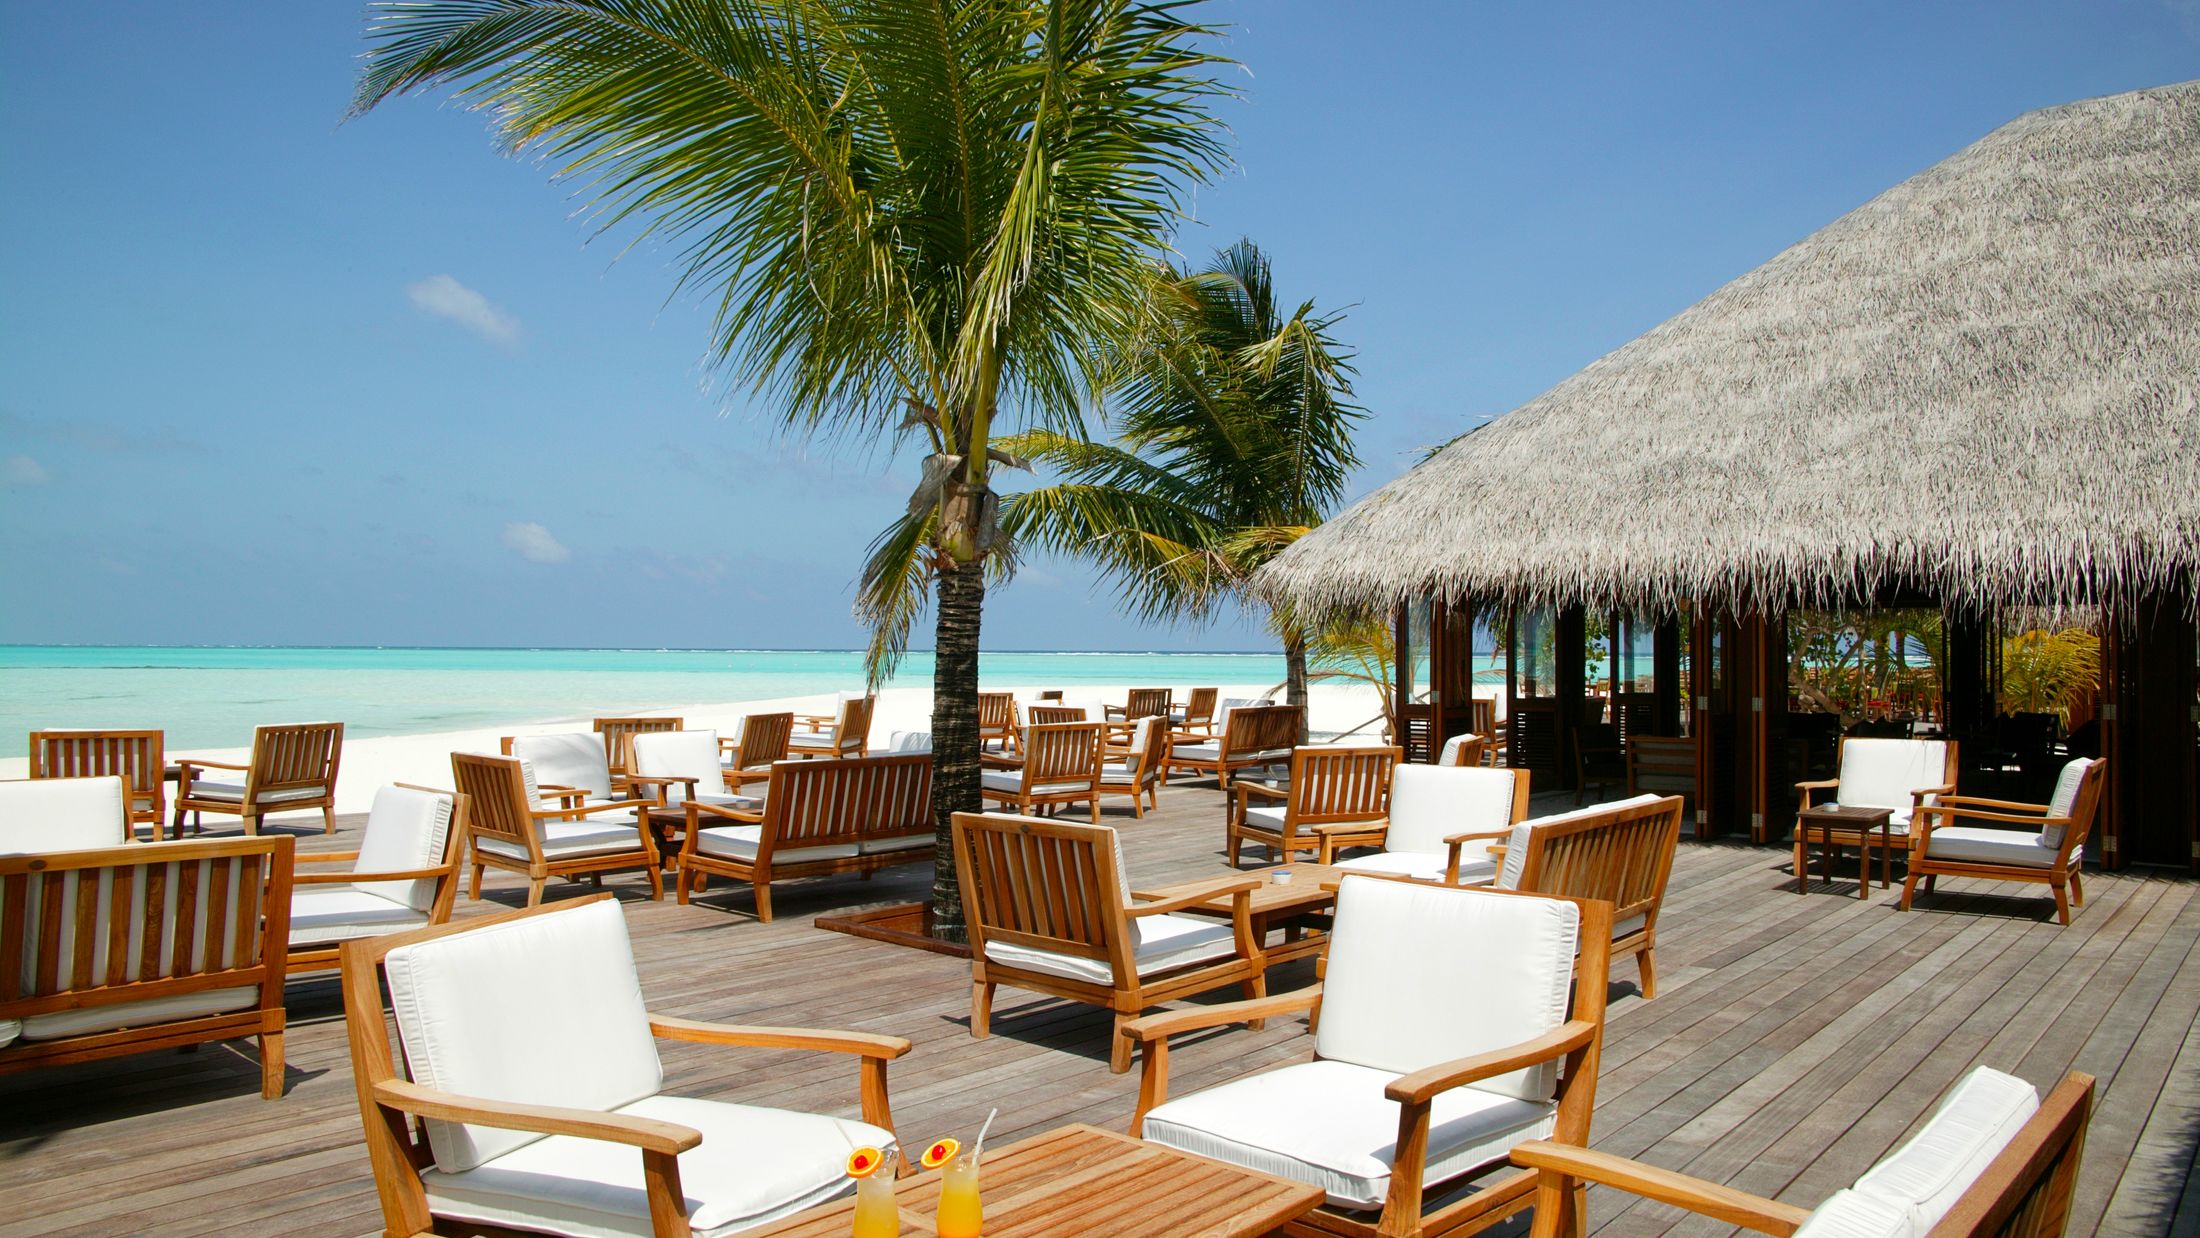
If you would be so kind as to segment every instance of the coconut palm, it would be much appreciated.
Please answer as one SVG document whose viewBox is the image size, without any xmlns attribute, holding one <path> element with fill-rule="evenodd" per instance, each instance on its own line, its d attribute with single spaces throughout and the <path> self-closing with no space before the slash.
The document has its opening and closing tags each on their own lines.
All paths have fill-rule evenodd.
<svg viewBox="0 0 2200 1238">
<path fill-rule="evenodd" d="M 1146 332 L 1118 360 L 1108 403 L 1115 441 L 1099 444 L 1042 428 L 1017 435 L 1003 446 L 1060 475 L 1060 482 L 1007 498 L 1003 525 L 1019 539 L 1093 562 L 1114 582 L 1128 607 L 1147 619 L 1206 618 L 1225 599 L 1246 599 L 1252 573 L 1334 510 L 1357 463 L 1351 432 L 1364 413 L 1351 402 L 1350 359 L 1330 334 L 1341 316 L 1320 314 L 1309 300 L 1286 316 L 1277 303 L 1268 259 L 1250 241 L 1240 241 L 1199 271 L 1164 270 L 1149 292 Z M 1289 702 L 1305 704 L 1308 634 L 1287 609 L 1270 608 L 1270 621 L 1287 654 Z"/>
<path fill-rule="evenodd" d="M 545 158 L 557 176 L 581 183 L 603 222 L 678 244 L 682 286 L 716 305 L 708 362 L 769 401 L 788 428 L 929 448 L 904 530 L 925 573 L 938 581 L 934 810 L 940 827 L 934 923 L 953 936 L 962 923 L 948 834 L 949 813 L 979 807 L 975 677 L 986 559 L 998 542 L 992 439 L 1007 420 L 1075 435 L 1099 374 L 1094 344 L 1125 333 L 1185 188 L 1211 174 L 1223 158 L 1209 105 L 1220 92 L 1207 29 L 1185 19 L 1186 3 L 1071 0 L 413 0 L 373 8 L 355 112 L 405 91 L 439 86 L 492 113 L 508 150 Z"/>
</svg>

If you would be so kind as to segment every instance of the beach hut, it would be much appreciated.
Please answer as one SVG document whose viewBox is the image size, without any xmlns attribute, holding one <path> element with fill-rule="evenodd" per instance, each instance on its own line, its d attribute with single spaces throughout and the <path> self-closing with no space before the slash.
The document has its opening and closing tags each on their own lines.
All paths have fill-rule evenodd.
<svg viewBox="0 0 2200 1238">
<path fill-rule="evenodd" d="M 1440 740 L 1477 615 L 1512 616 L 1512 763 L 1566 766 L 1599 703 L 1584 700 L 1580 630 L 1591 617 L 1613 614 L 1656 630 L 1649 687 L 1631 721 L 1641 733 L 1697 736 L 1699 832 L 1782 836 L 1793 795 L 1777 755 L 1787 693 L 1786 615 L 1797 608 L 1936 606 L 1945 615 L 1941 721 L 1958 739 L 1994 722 L 1995 620 L 2019 608 L 2046 608 L 2096 624 L 2103 637 L 2100 742 L 2111 769 L 2102 861 L 2200 867 L 2195 821 L 2195 569 L 2200 566 L 2200 81 L 2073 103 L 2025 115 L 1866 203 L 1516 410 L 1469 432 L 1300 541 L 1260 574 L 1259 587 L 1316 615 L 1383 607 L 1418 618 L 1422 647 L 1401 655 L 1401 685 L 1414 685 L 1412 662 L 1427 653 Z M 1522 630 L 1549 623 L 1556 665 L 1537 665 Z"/>
</svg>

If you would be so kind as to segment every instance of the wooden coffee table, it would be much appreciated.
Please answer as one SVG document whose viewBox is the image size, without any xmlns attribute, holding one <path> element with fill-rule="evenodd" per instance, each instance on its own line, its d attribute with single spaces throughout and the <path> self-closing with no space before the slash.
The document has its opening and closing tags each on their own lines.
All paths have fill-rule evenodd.
<svg viewBox="0 0 2200 1238">
<path fill-rule="evenodd" d="M 980 1171 L 984 1238 L 1067 1238 L 1072 1235 L 1137 1235 L 1144 1238 L 1251 1238 L 1315 1209 L 1325 1199 L 1322 1189 L 1152 1144 L 1088 1125 L 1059 1128 L 985 1154 Z M 852 1231 L 853 1196 L 748 1233 L 754 1238 L 844 1238 Z M 933 1235 L 940 1174 L 929 1171 L 901 1181 L 896 1191 L 905 1234 Z"/>
<path fill-rule="evenodd" d="M 1326 943 L 1325 924 L 1316 923 L 1332 909 L 1335 900 L 1334 887 L 1347 870 L 1313 863 L 1296 863 L 1256 872 L 1265 882 L 1250 894 L 1250 922 L 1255 938 L 1262 943 L 1269 965 L 1321 953 Z M 1232 914 L 1232 896 L 1223 895 L 1185 910 L 1189 913 L 1228 919 Z M 1131 892 L 1139 899 L 1164 899 L 1208 883 L 1204 880 Z M 1267 937 L 1273 928 L 1282 930 L 1283 941 L 1269 946 Z M 1291 879 L 1286 883 L 1277 883 L 1274 875 L 1288 873 Z"/>
<path fill-rule="evenodd" d="M 1807 892 L 1809 847 L 1819 845 L 1827 878 L 1832 880 L 1834 863 L 1844 845 L 1859 849 L 1859 899 L 1869 899 L 1871 850 L 1876 846 L 1882 855 L 1882 888 L 1891 887 L 1891 863 L 1892 855 L 1891 810 L 1883 808 L 1853 807 L 1831 804 L 1804 809 L 1799 813 L 1795 847 L 1795 870 L 1799 894 Z"/>
</svg>

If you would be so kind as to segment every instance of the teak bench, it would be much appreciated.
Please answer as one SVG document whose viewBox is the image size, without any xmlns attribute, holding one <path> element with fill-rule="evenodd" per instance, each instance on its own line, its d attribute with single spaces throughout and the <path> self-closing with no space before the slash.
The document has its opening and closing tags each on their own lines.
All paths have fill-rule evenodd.
<svg viewBox="0 0 2200 1238">
<path fill-rule="evenodd" d="M 676 898 L 684 905 L 715 874 L 751 883 L 759 921 L 771 921 L 771 884 L 776 880 L 874 870 L 932 859 L 934 834 L 930 803 L 932 757 L 927 753 L 852 757 L 829 761 L 790 760 L 773 763 L 763 808 L 753 815 L 688 802 L 686 830 L 679 861 Z"/>
</svg>

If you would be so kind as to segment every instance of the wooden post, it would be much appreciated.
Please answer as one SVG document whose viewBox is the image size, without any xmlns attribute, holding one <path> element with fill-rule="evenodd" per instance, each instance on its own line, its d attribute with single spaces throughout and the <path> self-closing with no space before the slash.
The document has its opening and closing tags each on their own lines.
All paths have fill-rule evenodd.
<svg viewBox="0 0 2200 1238">
<path fill-rule="evenodd" d="M 1394 610 L 1393 718 L 1395 730 L 1390 742 L 1403 747 L 1406 741 L 1408 709 L 1412 702 L 1413 662 L 1411 639 L 1411 602 L 1400 602 Z"/>
<path fill-rule="evenodd" d="M 1587 688 L 1585 644 L 1586 640 L 1586 611 L 1578 605 L 1557 610 L 1554 625 L 1554 664 L 1557 708 L 1556 751 L 1558 785 L 1570 789 L 1577 787 L 1577 767 L 1575 754 L 1583 721 Z"/>
<path fill-rule="evenodd" d="M 2191 594 L 2189 582 L 2111 611 L 2103 651 L 2102 754 L 2109 759 L 2108 815 L 2103 825 L 2103 866 L 2156 865 L 2200 872 L 2200 784 L 2196 780 L 2196 729 L 2200 729 L 2200 705 L 2196 705 L 2195 625 L 2179 598 Z"/>
<path fill-rule="evenodd" d="M 1723 780 L 1727 764 L 1720 759 L 1715 704 L 1722 686 L 1719 681 L 1717 620 L 1713 608 L 1700 602 L 1692 608 L 1690 686 L 1691 732 L 1696 741 L 1697 766 L 1696 779 L 1697 790 L 1695 836 L 1699 839 L 1715 838 L 1725 825 Z"/>
</svg>

